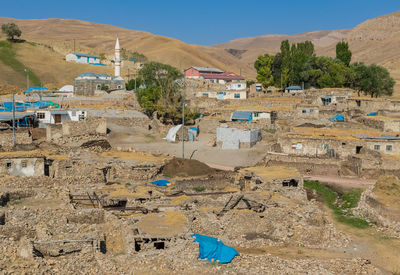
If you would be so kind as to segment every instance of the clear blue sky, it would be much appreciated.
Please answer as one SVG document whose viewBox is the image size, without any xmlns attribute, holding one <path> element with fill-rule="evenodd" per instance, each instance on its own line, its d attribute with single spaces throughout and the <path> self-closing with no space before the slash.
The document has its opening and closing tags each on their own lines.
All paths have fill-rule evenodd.
<svg viewBox="0 0 400 275">
<path fill-rule="evenodd" d="M 22 19 L 65 18 L 79 19 L 89 21 L 114 25 L 136 30 L 141 30 L 178 39 L 191 44 L 210 45 L 224 42 L 238 38 L 268 34 L 292 34 L 316 30 L 325 30 L 351 28 L 368 19 L 400 10 L 400 0 L 252 0 L 213 0 L 193 1 L 171 0 L 77 0 L 11 0 L 7 1 L 1 1 L 0 16 Z"/>
</svg>

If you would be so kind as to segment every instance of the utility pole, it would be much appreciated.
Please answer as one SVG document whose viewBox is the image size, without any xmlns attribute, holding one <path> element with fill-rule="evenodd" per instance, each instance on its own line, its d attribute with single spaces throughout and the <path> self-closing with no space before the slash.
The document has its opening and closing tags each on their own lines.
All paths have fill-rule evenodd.
<svg viewBox="0 0 400 275">
<path fill-rule="evenodd" d="M 13 109 L 12 108 L 13 121 L 12 119 L 13 123 L 13 147 L 17 146 L 16 145 L 16 141 L 15 124 L 15 95 L 13 91 L 12 95 Z"/>
<path fill-rule="evenodd" d="M 184 115 L 185 101 L 186 85 L 186 78 L 184 75 L 184 92 L 182 102 L 182 159 L 184 159 Z"/>
</svg>

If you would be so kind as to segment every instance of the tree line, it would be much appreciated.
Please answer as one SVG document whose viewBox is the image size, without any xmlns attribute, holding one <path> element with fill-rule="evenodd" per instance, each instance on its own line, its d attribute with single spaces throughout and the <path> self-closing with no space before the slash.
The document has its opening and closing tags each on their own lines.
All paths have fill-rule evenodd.
<svg viewBox="0 0 400 275">
<path fill-rule="evenodd" d="M 384 95 L 392 95 L 395 82 L 386 68 L 375 64 L 367 65 L 361 62 L 351 63 L 352 53 L 347 42 L 342 41 L 336 44 L 336 58 L 321 56 L 316 56 L 314 46 L 311 41 L 290 44 L 288 40 L 281 41 L 280 52 L 274 56 L 268 54 L 260 55 L 255 62 L 254 66 L 257 71 L 257 81 L 261 83 L 265 89 L 270 86 L 284 88 L 291 85 L 298 85 L 307 88 L 340 88 L 344 87 L 354 89 L 372 97 L 376 97 Z"/>
</svg>

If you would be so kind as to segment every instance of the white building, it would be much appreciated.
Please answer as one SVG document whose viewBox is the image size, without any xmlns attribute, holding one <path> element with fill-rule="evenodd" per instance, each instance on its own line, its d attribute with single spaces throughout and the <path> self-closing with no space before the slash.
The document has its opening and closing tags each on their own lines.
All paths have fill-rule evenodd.
<svg viewBox="0 0 400 275">
<path fill-rule="evenodd" d="M 87 116 L 87 112 L 85 111 L 71 110 L 41 110 L 35 112 L 35 115 L 39 123 L 48 124 L 57 124 L 61 123 L 66 120 L 76 121 L 80 121 L 85 120 Z"/>
<path fill-rule="evenodd" d="M 66 61 L 70 61 L 78 63 L 89 64 L 95 64 L 100 63 L 100 59 L 98 56 L 94 55 L 85 54 L 77 53 L 70 53 L 66 55 Z"/>
</svg>

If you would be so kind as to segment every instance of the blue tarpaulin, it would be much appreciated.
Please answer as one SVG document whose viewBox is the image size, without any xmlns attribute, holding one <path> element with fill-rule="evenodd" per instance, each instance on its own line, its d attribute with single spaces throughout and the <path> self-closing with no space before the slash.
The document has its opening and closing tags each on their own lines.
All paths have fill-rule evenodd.
<svg viewBox="0 0 400 275">
<path fill-rule="evenodd" d="M 167 186 L 167 184 L 171 183 L 167 180 L 156 180 L 158 181 L 153 181 L 149 183 L 159 186 Z"/>
<path fill-rule="evenodd" d="M 202 235 L 195 233 L 190 236 L 195 238 L 194 241 L 199 243 L 199 258 L 204 259 L 209 262 L 214 262 L 218 261 L 221 263 L 230 263 L 235 256 L 240 254 L 233 248 L 225 245 L 221 241 L 216 238 Z"/>
<path fill-rule="evenodd" d="M 372 112 L 368 114 L 366 115 L 368 116 L 376 116 L 377 114 L 377 112 Z"/>
<path fill-rule="evenodd" d="M 35 91 L 48 91 L 48 89 L 43 87 L 38 86 L 36 87 L 31 87 L 28 89 L 23 92 L 27 94 L 28 94 Z"/>
<path fill-rule="evenodd" d="M 332 121 L 338 121 L 342 122 L 346 120 L 345 119 L 343 115 L 339 114 L 335 115 L 331 120 Z"/>
</svg>

